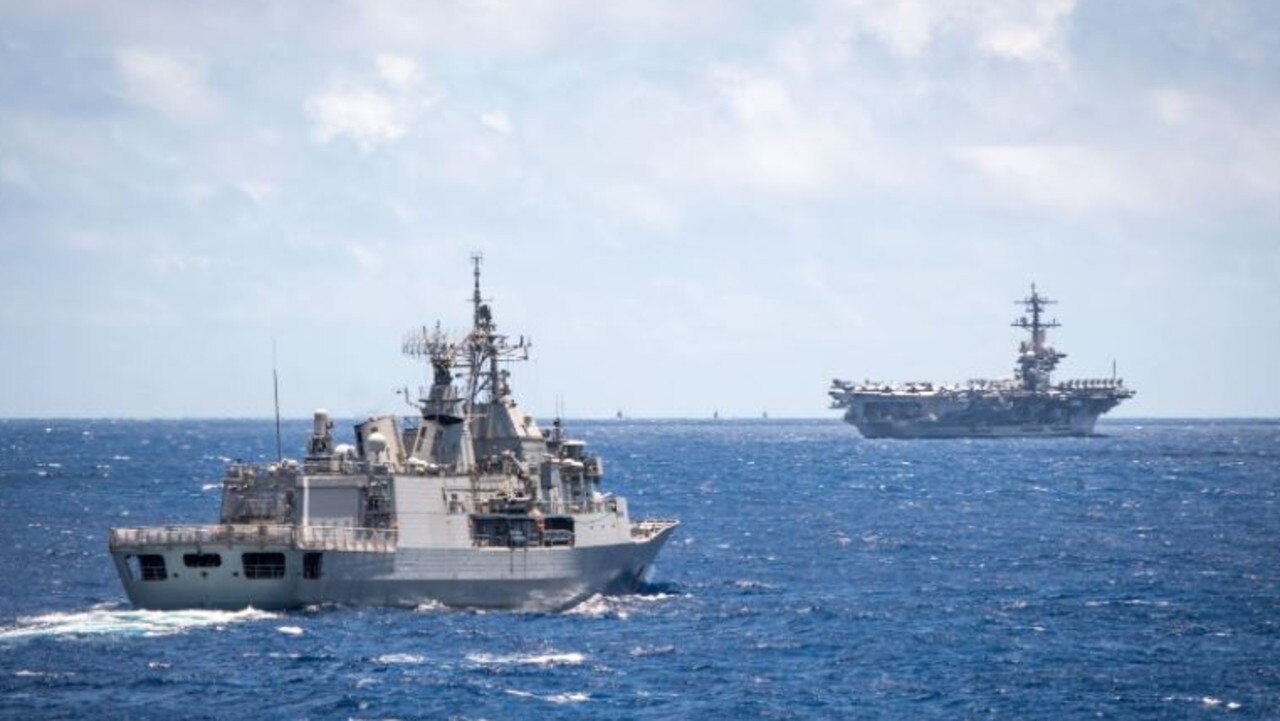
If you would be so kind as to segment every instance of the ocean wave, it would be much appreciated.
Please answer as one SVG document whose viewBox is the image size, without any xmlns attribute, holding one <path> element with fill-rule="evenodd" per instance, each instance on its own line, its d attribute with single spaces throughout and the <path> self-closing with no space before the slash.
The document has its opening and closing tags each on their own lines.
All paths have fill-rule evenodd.
<svg viewBox="0 0 1280 721">
<path fill-rule="evenodd" d="M 564 612 L 567 615 L 574 615 L 592 618 L 598 618 L 613 617 L 623 619 L 630 617 L 628 611 L 620 606 L 615 599 L 596 594 Z"/>
<path fill-rule="evenodd" d="M 28 669 L 19 669 L 12 674 L 16 677 L 23 678 L 68 678 L 76 676 L 75 672 L 68 671 L 64 672 L 54 671 L 36 671 Z"/>
<path fill-rule="evenodd" d="M 425 661 L 425 657 L 419 655 L 404 653 L 392 653 L 380 655 L 373 660 L 380 664 L 419 664 Z"/>
<path fill-rule="evenodd" d="M 1166 600 L 1153 600 L 1130 598 L 1128 599 L 1106 600 L 1091 600 L 1083 602 L 1085 606 L 1091 608 L 1114 606 L 1146 606 L 1162 608 L 1171 606 L 1170 602 Z"/>
<path fill-rule="evenodd" d="M 504 655 L 482 654 L 469 654 L 465 657 L 473 663 L 484 665 L 531 665 L 550 666 L 581 665 L 585 660 L 585 655 L 577 652 L 567 652 L 561 653 L 554 652 L 541 654 L 520 654 Z"/>
<path fill-rule="evenodd" d="M 675 647 L 672 643 L 653 646 L 640 646 L 634 647 L 628 651 L 628 655 L 635 658 L 654 656 L 663 656 L 675 653 Z"/>
<path fill-rule="evenodd" d="M 637 608 L 651 603 L 664 601 L 679 597 L 677 595 L 658 592 L 653 594 L 632 594 L 621 596 L 605 596 L 597 593 L 564 612 L 567 615 L 575 615 L 593 618 L 608 618 L 627 619 Z"/>
<path fill-rule="evenodd" d="M 1207 709 L 1223 708 L 1227 710 L 1234 711 L 1240 709 L 1242 706 L 1241 702 L 1229 700 L 1224 702 L 1222 699 L 1212 696 L 1164 696 L 1163 701 L 1172 701 L 1192 703 L 1198 704 Z"/>
<path fill-rule="evenodd" d="M 195 628 L 225 626 L 230 624 L 276 618 L 280 616 L 251 608 L 239 611 L 195 610 L 158 611 L 140 610 L 109 610 L 102 607 L 80 612 L 57 612 L 19 618 L 14 626 L 0 628 L 0 642 L 25 640 L 44 637 L 59 638 L 112 635 L 153 637 L 179 634 Z"/>
<path fill-rule="evenodd" d="M 448 610 L 448 607 L 444 604 L 435 600 L 430 600 L 419 604 L 414 609 L 414 611 L 420 613 L 428 613 Z"/>
<path fill-rule="evenodd" d="M 521 698 L 531 698 L 557 704 L 581 703 L 590 700 L 590 695 L 582 692 L 569 692 L 546 695 L 540 695 L 529 692 L 516 689 L 503 689 L 509 695 Z"/>
</svg>

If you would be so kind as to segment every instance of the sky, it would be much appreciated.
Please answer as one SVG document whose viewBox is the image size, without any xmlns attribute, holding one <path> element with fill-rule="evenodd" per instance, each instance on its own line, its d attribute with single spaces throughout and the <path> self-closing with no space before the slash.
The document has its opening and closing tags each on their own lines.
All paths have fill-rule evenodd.
<svg viewBox="0 0 1280 721">
<path fill-rule="evenodd" d="M 483 283 L 502 331 L 533 338 L 533 359 L 510 369 L 517 399 L 535 415 L 667 417 L 838 417 L 826 404 L 830 378 L 947 381 L 1010 375 L 1020 331 L 1008 327 L 1031 283 L 1058 301 L 1052 344 L 1067 354 L 1058 377 L 1109 377 L 1112 363 L 1138 395 L 1113 414 L 1134 417 L 1280 416 L 1280 4 L 1266 0 L 820 0 L 805 2 L 544 0 L 137 3 L 0 0 L 0 417 L 261 417 L 270 416 L 273 342 L 284 415 L 303 417 L 319 406 L 346 417 L 408 410 L 393 390 L 426 382 L 428 369 L 399 352 L 404 334 L 424 324 L 466 330 L 472 252 L 484 253 Z"/>
</svg>

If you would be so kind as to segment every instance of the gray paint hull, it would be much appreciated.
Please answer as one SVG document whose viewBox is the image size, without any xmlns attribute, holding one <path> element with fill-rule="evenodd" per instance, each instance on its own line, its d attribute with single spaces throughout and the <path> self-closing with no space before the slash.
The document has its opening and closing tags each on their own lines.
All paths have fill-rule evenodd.
<svg viewBox="0 0 1280 721">
<path fill-rule="evenodd" d="M 1028 395 L 1002 397 L 994 394 L 976 394 L 950 398 L 921 396 L 891 396 L 884 394 L 848 393 L 840 400 L 847 405 L 844 420 L 855 426 L 864 437 L 911 439 L 1045 437 L 1092 437 L 1098 418 L 1120 401 L 1110 394 L 1081 397 L 1065 395 L 1055 397 Z M 906 404 L 912 417 L 877 417 L 875 409 L 888 403 Z"/>
<path fill-rule="evenodd" d="M 1070 424 L 1050 424 L 1024 423 L 1001 425 L 982 423 L 951 423 L 944 421 L 875 422 L 849 419 L 847 413 L 845 420 L 856 427 L 863 436 L 870 439 L 890 438 L 901 439 L 996 438 L 1049 437 L 1086 437 L 1094 435 L 1094 426 L 1098 417 L 1072 419 Z"/>
<path fill-rule="evenodd" d="M 112 552 L 129 599 L 135 607 L 149 609 L 207 608 L 236 609 L 250 606 L 263 609 L 290 609 L 318 603 L 412 606 L 435 603 L 458 607 L 550 611 L 564 609 L 594 595 L 627 593 L 637 590 L 673 529 L 669 528 L 643 541 L 587 547 L 525 548 L 400 549 L 392 552 L 324 551 L 320 578 L 303 578 L 302 550 L 286 547 L 241 546 L 203 547 L 199 552 L 220 554 L 224 562 L 217 568 L 184 568 L 183 555 L 197 552 L 194 546 L 137 547 Z M 240 552 L 278 551 L 286 555 L 286 576 L 276 579 L 245 579 L 240 562 Z M 133 576 L 126 561 L 127 555 L 163 554 L 168 571 L 165 580 L 142 580 Z"/>
</svg>

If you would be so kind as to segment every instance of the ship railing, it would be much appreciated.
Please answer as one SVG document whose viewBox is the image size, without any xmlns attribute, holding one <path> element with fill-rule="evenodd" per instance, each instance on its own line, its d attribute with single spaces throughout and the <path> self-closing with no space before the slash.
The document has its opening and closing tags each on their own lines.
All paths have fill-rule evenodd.
<svg viewBox="0 0 1280 721">
<path fill-rule="evenodd" d="M 120 548 L 191 546 L 246 545 L 263 547 L 278 546 L 309 550 L 376 552 L 393 552 L 396 548 L 397 530 L 335 526 L 316 526 L 223 524 L 218 525 L 167 526 L 135 528 L 112 528 L 109 534 L 109 548 L 113 550 Z"/>
<path fill-rule="evenodd" d="M 110 530 L 109 545 L 111 549 L 126 547 L 159 546 L 204 546 L 227 545 L 291 546 L 293 542 L 293 526 L 261 524 L 257 525 L 218 525 L 165 526 L 136 528 L 114 528 Z"/>
<path fill-rule="evenodd" d="M 295 528 L 297 547 L 312 550 L 355 551 L 368 552 L 395 552 L 398 534 L 395 529 L 350 527 L 338 526 L 304 526 Z"/>
<path fill-rule="evenodd" d="M 679 521 L 674 519 L 654 518 L 656 519 L 645 519 L 634 522 L 631 527 L 631 534 L 633 539 L 638 540 L 647 540 L 652 538 L 671 528 L 679 525 Z"/>
<path fill-rule="evenodd" d="M 1122 378 L 1103 378 L 1101 379 L 1071 379 L 1059 382 L 1056 388 L 1064 390 L 1115 390 L 1124 388 L 1124 382 Z"/>
<path fill-rule="evenodd" d="M 591 500 L 573 501 L 561 501 L 553 503 L 541 500 L 537 505 L 539 511 L 547 515 L 571 515 L 591 513 L 619 513 L 619 501 L 617 497 L 608 496 L 598 501 Z"/>
<path fill-rule="evenodd" d="M 366 473 L 369 471 L 369 465 L 362 461 L 352 458 L 336 456 L 324 456 L 320 457 L 308 458 L 302 462 L 303 472 L 310 475 L 331 474 L 341 474 L 346 475 Z"/>
</svg>

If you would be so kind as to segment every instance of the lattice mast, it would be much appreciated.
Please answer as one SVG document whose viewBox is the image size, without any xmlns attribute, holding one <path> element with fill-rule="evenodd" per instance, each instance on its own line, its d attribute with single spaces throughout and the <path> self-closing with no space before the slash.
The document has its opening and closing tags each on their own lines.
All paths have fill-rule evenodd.
<svg viewBox="0 0 1280 721">
<path fill-rule="evenodd" d="M 472 409 L 490 403 L 502 402 L 510 396 L 509 371 L 500 368 L 500 362 L 527 361 L 531 342 L 521 335 L 513 344 L 509 337 L 498 332 L 489 303 L 482 297 L 480 287 L 480 268 L 483 258 L 481 254 L 472 254 L 474 284 L 472 300 L 473 308 L 473 327 L 463 343 L 467 361 L 467 402 Z"/>
<path fill-rule="evenodd" d="M 1051 374 L 1058 362 L 1067 356 L 1047 345 L 1046 329 L 1060 327 L 1060 323 L 1055 319 L 1044 320 L 1046 306 L 1058 303 L 1039 294 L 1034 283 L 1031 286 L 1031 295 L 1014 303 L 1024 306 L 1026 314 L 1014 320 L 1012 326 L 1028 331 L 1031 336 L 1030 341 L 1024 341 L 1020 344 L 1018 363 L 1015 374 L 1024 387 L 1033 391 L 1047 389 L 1051 384 Z"/>
<path fill-rule="evenodd" d="M 468 413 L 473 415 L 486 404 L 505 401 L 510 395 L 509 372 L 499 366 L 504 362 L 527 360 L 531 342 L 521 335 L 514 343 L 509 337 L 498 332 L 489 303 L 482 296 L 480 286 L 480 268 L 483 255 L 472 254 L 474 285 L 471 300 L 473 308 L 473 327 L 460 342 L 451 341 L 437 323 L 433 331 L 424 327 L 407 337 L 403 345 L 403 352 L 410 357 L 427 361 L 433 367 L 433 386 L 428 398 L 423 398 L 424 404 L 441 395 L 444 389 L 453 387 L 454 370 L 461 370 L 465 378 L 465 395 L 461 398 Z"/>
</svg>

